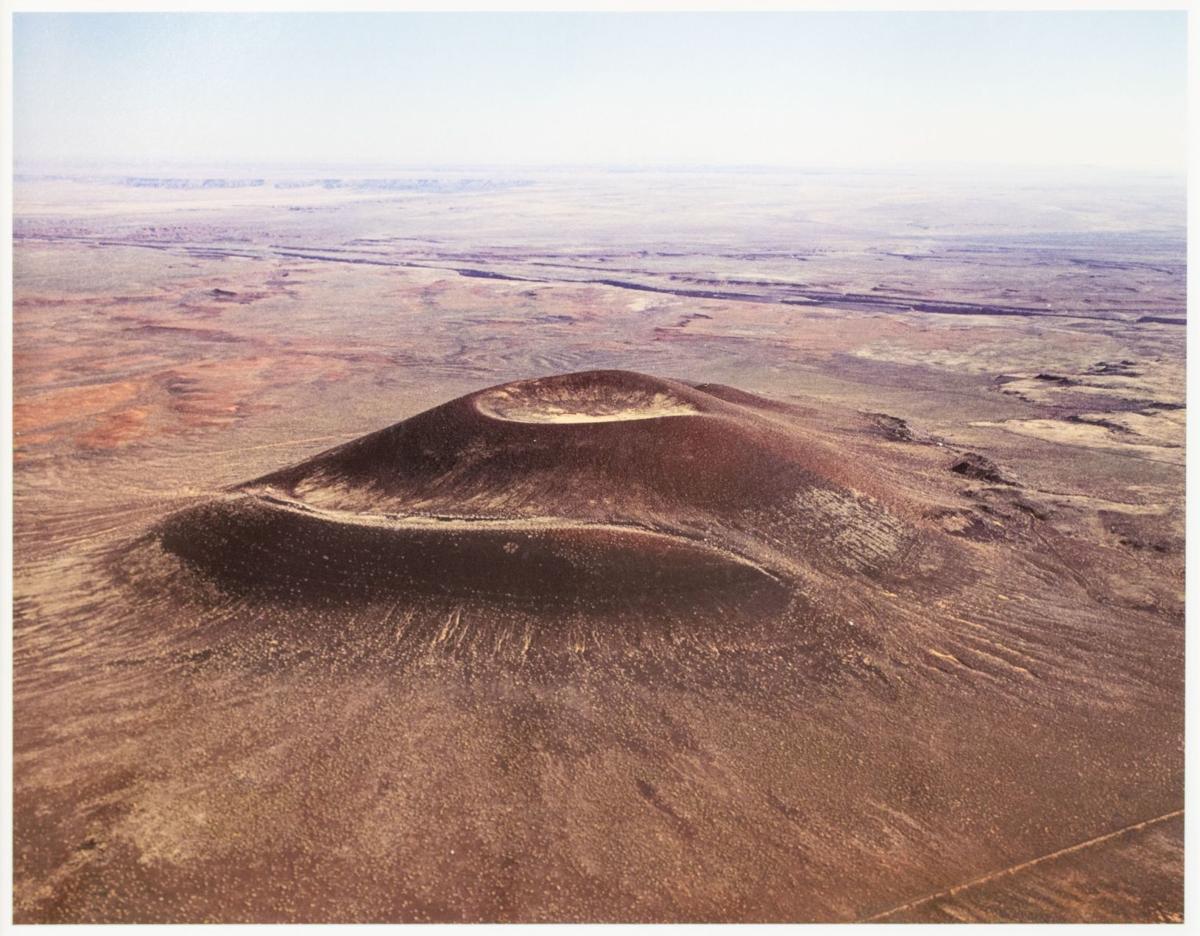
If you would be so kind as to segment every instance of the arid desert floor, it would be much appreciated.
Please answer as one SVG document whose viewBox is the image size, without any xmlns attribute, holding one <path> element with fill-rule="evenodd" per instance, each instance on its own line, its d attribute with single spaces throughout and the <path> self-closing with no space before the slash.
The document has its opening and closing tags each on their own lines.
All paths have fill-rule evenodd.
<svg viewBox="0 0 1200 936">
<path fill-rule="evenodd" d="M 1180 921 L 1183 913 L 1183 783 L 1185 232 L 1182 182 L 1087 172 L 1069 177 L 770 172 L 246 169 L 134 174 L 107 170 L 18 174 L 14 232 L 14 899 L 17 922 L 640 921 Z"/>
</svg>

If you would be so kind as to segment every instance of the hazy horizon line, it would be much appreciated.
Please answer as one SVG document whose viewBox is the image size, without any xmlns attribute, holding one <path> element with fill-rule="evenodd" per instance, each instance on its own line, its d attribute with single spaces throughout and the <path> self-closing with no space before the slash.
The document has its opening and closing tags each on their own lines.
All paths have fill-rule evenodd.
<svg viewBox="0 0 1200 936">
<path fill-rule="evenodd" d="M 296 172 L 344 170 L 415 172 L 420 171 L 504 171 L 549 172 L 588 171 L 610 173 L 630 172 L 729 173 L 893 174 L 954 173 L 1068 174 L 1082 171 L 1103 174 L 1187 179 L 1187 166 L 1176 169 L 1158 165 L 1118 165 L 1099 163 L 1062 164 L 1058 163 L 935 161 L 885 163 L 821 163 L 676 161 L 664 162 L 574 162 L 422 160 L 409 162 L 385 159 L 202 159 L 140 159 L 136 157 L 83 160 L 66 157 L 24 158 L 13 161 L 14 176 L 107 170 L 120 173 L 140 171 L 208 172 L 215 170 L 230 172 L 275 171 Z"/>
</svg>

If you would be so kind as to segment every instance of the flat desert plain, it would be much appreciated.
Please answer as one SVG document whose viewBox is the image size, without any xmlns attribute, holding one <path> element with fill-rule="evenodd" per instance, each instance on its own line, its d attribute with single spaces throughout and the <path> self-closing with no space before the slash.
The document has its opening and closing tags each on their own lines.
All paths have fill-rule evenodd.
<svg viewBox="0 0 1200 936">
<path fill-rule="evenodd" d="M 1182 184 L 1172 179 L 741 171 L 223 170 L 179 174 L 100 171 L 17 176 L 14 239 L 14 902 L 18 922 L 403 921 L 1172 921 L 1182 919 L 1185 228 Z"/>
</svg>

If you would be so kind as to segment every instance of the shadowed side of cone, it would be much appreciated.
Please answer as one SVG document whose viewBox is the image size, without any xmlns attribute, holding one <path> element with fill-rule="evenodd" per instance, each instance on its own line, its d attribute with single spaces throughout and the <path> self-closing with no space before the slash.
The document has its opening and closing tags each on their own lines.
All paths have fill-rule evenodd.
<svg viewBox="0 0 1200 936">
<path fill-rule="evenodd" d="M 236 496 L 199 505 L 167 518 L 157 533 L 164 548 L 223 587 L 299 598 L 324 595 L 372 595 L 396 592 L 491 596 L 536 600 L 540 603 L 632 603 L 781 587 L 771 573 L 740 557 L 687 539 L 632 527 L 578 523 L 550 518 L 535 522 L 361 519 L 274 503 L 254 496 Z"/>
</svg>

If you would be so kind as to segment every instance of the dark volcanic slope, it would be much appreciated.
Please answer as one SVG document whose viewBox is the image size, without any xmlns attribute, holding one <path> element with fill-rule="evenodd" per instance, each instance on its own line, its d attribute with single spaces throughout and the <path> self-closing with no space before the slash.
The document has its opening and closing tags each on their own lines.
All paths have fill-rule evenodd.
<svg viewBox="0 0 1200 936">
<path fill-rule="evenodd" d="M 956 542 L 924 517 L 914 500 L 883 471 L 840 456 L 787 407 L 724 387 L 691 385 L 627 372 L 596 371 L 515 383 L 475 393 L 251 482 L 169 517 L 156 531 L 161 548 L 226 593 L 264 602 L 325 601 L 340 606 L 453 598 L 469 607 L 477 642 L 517 620 L 533 632 L 521 651 L 555 645 L 563 633 L 556 616 L 567 612 L 602 627 L 611 641 L 647 628 L 707 628 L 762 621 L 769 610 L 840 619 L 845 608 L 823 599 L 834 578 L 851 574 L 861 583 L 889 581 L 916 548 L 938 563 L 968 564 Z"/>
<path fill-rule="evenodd" d="M 1139 610 L 1105 574 L 1105 560 L 1047 525 L 1035 498 L 982 455 L 941 450 L 938 445 L 882 445 L 841 414 L 789 406 L 720 385 L 694 385 L 622 371 L 595 371 L 513 383 L 474 393 L 235 488 L 168 517 L 150 538 L 187 571 L 149 561 L 173 588 L 216 587 L 222 595 L 295 618 L 297 606 L 325 623 L 291 639 L 333 641 L 349 658 L 379 664 L 379 647 L 351 635 L 383 604 L 382 628 L 402 614 L 405 625 L 382 659 L 448 641 L 490 659 L 561 661 L 562 653 L 613 652 L 642 641 L 777 649 L 808 680 L 876 679 L 891 688 L 916 674 L 941 680 L 986 680 L 989 695 L 1014 697 L 1088 682 L 1077 666 L 1082 655 L 1107 657 L 1118 672 L 1150 677 L 1153 656 L 1111 628 L 1111 616 L 1083 613 L 1065 583 L 1073 583 L 1096 606 Z M 250 620 L 252 640 L 271 615 Z"/>
<path fill-rule="evenodd" d="M 391 589 L 527 597 L 554 604 L 571 595 L 600 599 L 698 591 L 726 592 L 741 585 L 775 586 L 812 568 L 846 562 L 882 569 L 913 533 L 883 506 L 858 518 L 871 548 L 848 555 L 834 545 L 844 531 L 852 490 L 880 486 L 800 429 L 778 421 L 779 407 L 716 387 L 699 388 L 624 372 L 589 372 L 498 387 L 465 397 L 234 489 L 231 494 L 176 515 L 160 527 L 162 545 L 223 583 L 278 592 L 333 593 L 366 598 Z"/>
<path fill-rule="evenodd" d="M 149 517 L 139 538 L 102 541 L 70 575 L 108 590 L 78 589 L 78 605 L 21 606 L 28 619 L 89 620 L 88 642 L 40 649 L 51 661 L 86 652 L 86 674 L 63 700 L 58 666 L 22 670 L 23 706 L 65 726 L 23 743 L 50 745 L 88 781 L 85 792 L 45 775 L 22 801 L 14 837 L 25 880 L 50 882 L 17 893 L 20 920 L 538 920 L 1150 919 L 1179 913 L 1178 811 L 1182 803 L 1182 613 L 1176 556 L 1139 514 L 1110 536 L 1083 500 L 1036 489 L 1009 466 L 932 440 L 897 420 L 614 370 L 517 382 L 473 393 L 299 463 Z M 23 646 L 38 648 L 54 631 L 27 629 Z M 40 569 L 50 595 L 57 567 L 49 553 Z M 109 713 L 136 711 L 138 733 Z M 81 842 L 66 856 L 40 842 Z"/>
</svg>

